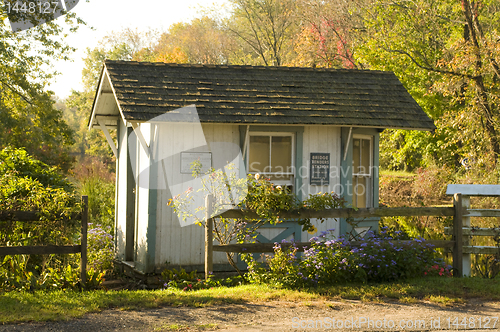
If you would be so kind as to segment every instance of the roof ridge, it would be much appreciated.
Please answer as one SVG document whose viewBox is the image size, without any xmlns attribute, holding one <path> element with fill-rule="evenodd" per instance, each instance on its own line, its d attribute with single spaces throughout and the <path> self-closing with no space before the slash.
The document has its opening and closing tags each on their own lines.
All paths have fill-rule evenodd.
<svg viewBox="0 0 500 332">
<path fill-rule="evenodd" d="M 390 71 L 363 69 L 330 68 L 286 66 L 264 66 L 242 65 L 216 64 L 192 64 L 176 63 L 154 62 L 141 61 L 123 60 L 115 60 L 105 59 L 103 64 L 118 64 L 122 65 L 151 66 L 180 67 L 187 68 L 193 68 L 232 69 L 270 70 L 285 71 L 304 71 L 327 72 L 334 72 L 365 73 L 372 73 L 394 75 L 394 73 Z"/>
</svg>

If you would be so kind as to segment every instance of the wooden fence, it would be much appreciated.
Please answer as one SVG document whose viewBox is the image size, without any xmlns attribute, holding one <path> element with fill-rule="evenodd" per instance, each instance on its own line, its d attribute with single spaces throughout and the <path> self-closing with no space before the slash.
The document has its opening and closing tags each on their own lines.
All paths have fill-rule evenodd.
<svg viewBox="0 0 500 332">
<path fill-rule="evenodd" d="M 284 219 L 313 218 L 356 218 L 412 216 L 444 216 L 453 217 L 453 227 L 444 229 L 445 233 L 453 236 L 451 240 L 426 240 L 436 248 L 445 248 L 448 252 L 453 252 L 453 267 L 456 272 L 455 276 L 470 276 L 470 254 L 496 254 L 500 252 L 500 247 L 469 246 L 469 236 L 495 236 L 500 234 L 500 229 L 470 228 L 470 216 L 495 217 L 500 217 L 500 210 L 492 210 L 470 209 L 469 196 L 462 197 L 462 193 L 455 193 L 453 197 L 453 206 L 447 207 L 407 207 L 354 209 L 350 208 L 338 209 L 330 209 L 318 211 L 306 209 L 280 212 L 280 217 Z M 205 228 L 206 235 L 205 250 L 205 275 L 208 276 L 213 270 L 213 251 L 221 252 L 248 253 L 273 252 L 274 243 L 256 243 L 213 245 L 212 233 L 213 225 L 213 218 L 208 218 L 208 212 Z M 258 219 L 260 218 L 255 212 L 240 209 L 232 209 L 221 214 L 216 217 Z M 298 252 L 310 247 L 311 242 L 297 242 Z M 209 211 L 211 198 L 206 201 L 207 211 Z M 363 242 L 353 241 L 351 245 L 356 246 Z M 401 244 L 409 243 L 412 241 L 396 241 Z M 500 185 L 496 189 L 500 196 Z M 281 244 L 282 248 L 292 244 Z"/>
<path fill-rule="evenodd" d="M 32 246 L 14 246 L 0 247 L 0 256 L 11 255 L 52 254 L 69 254 L 80 253 L 81 255 L 80 274 L 82 286 L 86 284 L 87 248 L 87 238 L 88 216 L 88 196 L 82 196 L 82 212 L 71 217 L 73 219 L 81 219 L 81 245 L 54 245 Z M 25 222 L 40 220 L 39 214 L 35 211 L 10 211 L 6 212 L 0 212 L 0 222 L 16 221 Z"/>
</svg>

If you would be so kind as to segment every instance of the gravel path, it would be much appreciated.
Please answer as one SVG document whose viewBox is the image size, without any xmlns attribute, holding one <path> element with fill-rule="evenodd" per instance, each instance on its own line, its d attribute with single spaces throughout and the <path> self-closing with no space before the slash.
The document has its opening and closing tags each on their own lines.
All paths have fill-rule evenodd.
<svg viewBox="0 0 500 332">
<path fill-rule="evenodd" d="M 500 331 L 500 304 L 496 302 L 489 302 L 470 300 L 466 305 L 442 306 L 431 303 L 408 304 L 394 303 L 365 303 L 358 301 L 324 302 L 284 302 L 252 303 L 207 307 L 203 308 L 169 307 L 136 311 L 107 310 L 99 313 L 85 315 L 83 318 L 56 322 L 15 324 L 0 326 L 0 331 L 122 331 L 220 331 L 229 332 L 284 331 L 320 331 L 325 330 L 334 331 L 455 331 L 459 330 L 486 331 Z M 499 321 L 495 322 L 495 316 Z"/>
</svg>

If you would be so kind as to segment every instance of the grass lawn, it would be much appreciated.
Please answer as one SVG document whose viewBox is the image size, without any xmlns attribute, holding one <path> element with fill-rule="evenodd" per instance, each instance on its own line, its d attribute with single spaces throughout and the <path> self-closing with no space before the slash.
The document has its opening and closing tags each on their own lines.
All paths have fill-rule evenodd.
<svg viewBox="0 0 500 332">
<path fill-rule="evenodd" d="M 424 278 L 395 283 L 365 284 L 354 284 L 334 286 L 297 291 L 273 288 L 265 285 L 243 285 L 229 288 L 225 287 L 186 292 L 178 290 L 104 291 L 105 290 L 80 292 L 68 291 L 37 292 L 33 293 L 21 292 L 0 293 L 0 324 L 30 321 L 64 320 L 79 317 L 90 312 L 96 312 L 110 308 L 117 308 L 124 310 L 151 308 L 162 306 L 189 306 L 196 307 L 235 303 L 271 301 L 276 300 L 301 302 L 308 301 L 323 301 L 349 299 L 355 299 L 365 301 L 399 301 L 403 303 L 417 303 L 423 300 L 442 304 L 463 303 L 472 298 L 487 300 L 500 300 L 500 279 L 464 278 L 460 279 L 446 278 Z"/>
</svg>

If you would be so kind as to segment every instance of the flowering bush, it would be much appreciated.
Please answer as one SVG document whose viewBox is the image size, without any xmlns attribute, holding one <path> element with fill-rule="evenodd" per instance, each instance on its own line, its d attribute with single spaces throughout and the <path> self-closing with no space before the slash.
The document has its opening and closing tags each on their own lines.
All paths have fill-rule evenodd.
<svg viewBox="0 0 500 332">
<path fill-rule="evenodd" d="M 450 266 L 444 266 L 436 264 L 434 265 L 429 267 L 424 273 L 424 275 L 429 276 L 448 276 L 448 277 L 452 276 L 452 272 L 451 271 Z"/>
<path fill-rule="evenodd" d="M 254 282 L 264 282 L 294 288 L 350 282 L 391 281 L 417 276 L 435 275 L 450 276 L 450 267 L 437 259 L 431 244 L 420 238 L 402 242 L 398 231 L 391 237 L 385 228 L 377 235 L 370 231 L 361 243 L 353 243 L 344 238 L 330 239 L 333 234 L 333 229 L 323 233 L 319 236 L 311 239 L 311 246 L 305 250 L 301 258 L 297 254 L 298 249 L 293 242 L 284 249 L 284 241 L 280 244 L 276 243 L 274 256 L 267 255 L 268 269 L 253 260 L 250 255 L 246 256 L 249 266 L 248 279 Z"/>
<path fill-rule="evenodd" d="M 110 235 L 111 231 L 109 226 L 103 227 L 99 224 L 95 225 L 89 222 L 88 239 L 88 261 L 90 267 L 97 271 L 103 271 L 111 269 L 114 256 L 113 243 L 113 236 Z"/>
</svg>

